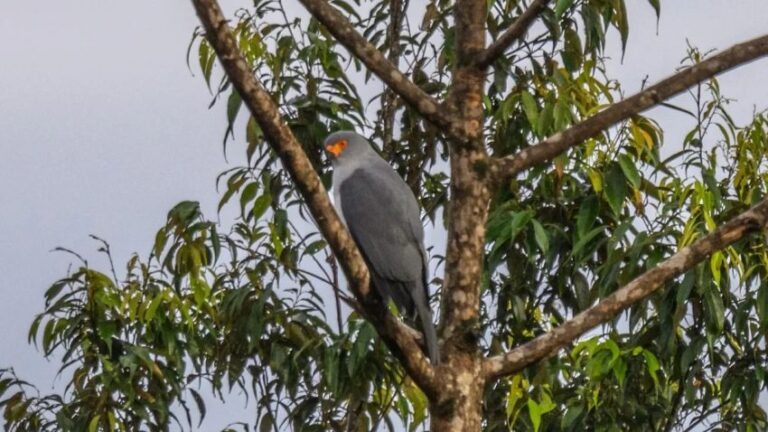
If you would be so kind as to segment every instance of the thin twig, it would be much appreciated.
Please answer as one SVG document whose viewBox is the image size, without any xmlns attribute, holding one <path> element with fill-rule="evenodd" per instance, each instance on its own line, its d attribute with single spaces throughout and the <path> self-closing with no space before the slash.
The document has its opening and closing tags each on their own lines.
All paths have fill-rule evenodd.
<svg viewBox="0 0 768 432">
<path fill-rule="evenodd" d="M 484 51 L 480 54 L 476 60 L 476 66 L 482 69 L 486 68 L 502 55 L 506 49 L 525 34 L 535 20 L 545 9 L 550 0 L 534 0 L 530 6 L 521 14 L 503 34 Z"/>
<path fill-rule="evenodd" d="M 387 57 L 390 62 L 395 68 L 399 68 L 401 52 L 400 45 L 400 36 L 402 29 L 403 18 L 408 5 L 408 0 L 390 0 L 390 20 L 387 30 Z M 394 126 L 397 109 L 397 95 L 390 87 L 386 85 L 381 99 L 382 103 L 381 109 L 382 139 L 383 143 L 382 150 L 385 159 L 389 160 L 393 153 L 394 139 Z"/>
</svg>

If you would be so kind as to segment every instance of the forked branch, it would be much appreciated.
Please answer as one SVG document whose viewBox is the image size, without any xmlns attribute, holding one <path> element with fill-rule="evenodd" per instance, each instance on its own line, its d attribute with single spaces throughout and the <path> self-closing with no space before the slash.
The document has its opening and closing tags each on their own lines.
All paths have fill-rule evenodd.
<svg viewBox="0 0 768 432">
<path fill-rule="evenodd" d="M 516 41 L 524 35 L 536 19 L 545 9 L 550 0 L 534 0 L 531 4 L 512 24 L 505 32 L 484 51 L 477 57 L 476 64 L 479 68 L 483 69 L 489 66 L 497 59 Z"/>
<path fill-rule="evenodd" d="M 325 0 L 300 0 L 307 10 L 321 23 L 327 28 L 329 32 L 357 58 L 365 64 L 369 70 L 378 76 L 391 89 L 417 110 L 424 117 L 438 127 L 450 130 L 451 121 L 438 102 L 411 81 L 400 71 L 371 43 L 359 33 L 355 29 L 351 22 Z"/>
<path fill-rule="evenodd" d="M 347 277 L 350 289 L 363 307 L 366 316 L 395 355 L 399 358 L 407 372 L 429 397 L 437 392 L 434 370 L 424 355 L 413 334 L 413 330 L 405 326 L 377 302 L 378 296 L 373 295 L 369 287 L 369 272 L 355 244 L 330 203 L 328 194 L 309 160 L 282 117 L 276 105 L 260 82 L 255 78 L 248 64 L 244 58 L 216 0 L 191 0 L 206 31 L 206 36 L 215 50 L 220 61 L 230 80 L 241 96 L 243 101 L 259 124 L 269 144 L 278 155 L 303 197 L 320 230 L 338 259 Z"/>
<path fill-rule="evenodd" d="M 553 330 L 504 354 L 490 358 L 485 361 L 483 369 L 486 376 L 491 379 L 513 373 L 555 352 L 589 330 L 614 318 L 618 313 L 652 294 L 670 280 L 683 274 L 714 252 L 721 250 L 768 224 L 768 197 L 758 204 L 721 226 L 713 232 L 681 250 L 652 269 L 644 273 L 600 302 L 572 318 Z"/>
<path fill-rule="evenodd" d="M 537 164 L 551 160 L 562 153 L 618 123 L 638 113 L 656 105 L 694 85 L 730 69 L 752 61 L 768 54 L 768 34 L 761 37 L 736 45 L 702 62 L 687 68 L 632 96 L 614 104 L 581 122 L 515 154 L 492 162 L 493 181 L 500 183 Z"/>
</svg>

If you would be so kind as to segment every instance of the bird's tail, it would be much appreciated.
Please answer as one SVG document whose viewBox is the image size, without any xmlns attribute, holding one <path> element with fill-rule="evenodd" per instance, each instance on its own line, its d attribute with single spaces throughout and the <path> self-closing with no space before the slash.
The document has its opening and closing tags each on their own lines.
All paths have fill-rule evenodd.
<svg viewBox="0 0 768 432">
<path fill-rule="evenodd" d="M 417 313 L 420 319 L 424 340 L 428 355 L 432 364 L 435 365 L 439 363 L 440 359 L 438 343 L 436 331 L 432 318 L 432 313 L 431 309 L 426 301 L 417 301 L 416 303 Z"/>
<path fill-rule="evenodd" d="M 424 344 L 427 350 L 427 354 L 432 364 L 438 364 L 440 359 L 437 336 L 435 326 L 432 320 L 432 311 L 430 307 L 425 287 L 427 283 L 413 282 L 399 282 L 395 284 L 389 284 L 385 281 L 373 275 L 375 285 L 386 301 L 390 298 L 394 301 L 402 315 L 413 325 L 415 324 L 415 315 L 418 315 L 424 337 Z"/>
</svg>

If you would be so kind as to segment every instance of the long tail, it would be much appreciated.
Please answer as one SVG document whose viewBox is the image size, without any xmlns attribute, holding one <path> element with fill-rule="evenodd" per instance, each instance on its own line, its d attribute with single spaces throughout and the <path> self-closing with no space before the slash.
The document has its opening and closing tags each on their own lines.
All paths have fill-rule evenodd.
<svg viewBox="0 0 768 432">
<path fill-rule="evenodd" d="M 432 311 L 429 305 L 427 297 L 426 285 L 421 283 L 421 281 L 388 283 L 389 281 L 379 278 L 374 274 L 372 274 L 374 285 L 385 299 L 391 298 L 395 303 L 403 316 L 412 323 L 415 321 L 415 315 L 418 315 L 424 337 L 424 343 L 426 347 L 428 356 L 432 364 L 438 364 L 440 360 L 439 350 L 437 336 L 435 326 L 432 320 Z"/>
<path fill-rule="evenodd" d="M 440 362 L 440 357 L 436 330 L 432 318 L 432 312 L 424 298 L 423 301 L 416 301 L 416 306 L 425 340 L 425 345 L 427 349 L 427 353 L 432 364 L 435 365 Z"/>
</svg>

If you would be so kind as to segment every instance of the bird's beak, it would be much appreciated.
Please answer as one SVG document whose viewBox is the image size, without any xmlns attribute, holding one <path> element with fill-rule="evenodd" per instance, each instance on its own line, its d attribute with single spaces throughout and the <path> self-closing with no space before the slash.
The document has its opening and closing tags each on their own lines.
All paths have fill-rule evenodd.
<svg viewBox="0 0 768 432">
<path fill-rule="evenodd" d="M 325 145 L 325 150 L 334 155 L 334 157 L 339 157 L 342 152 L 343 152 L 347 145 L 347 140 L 339 140 L 332 144 Z"/>
</svg>

